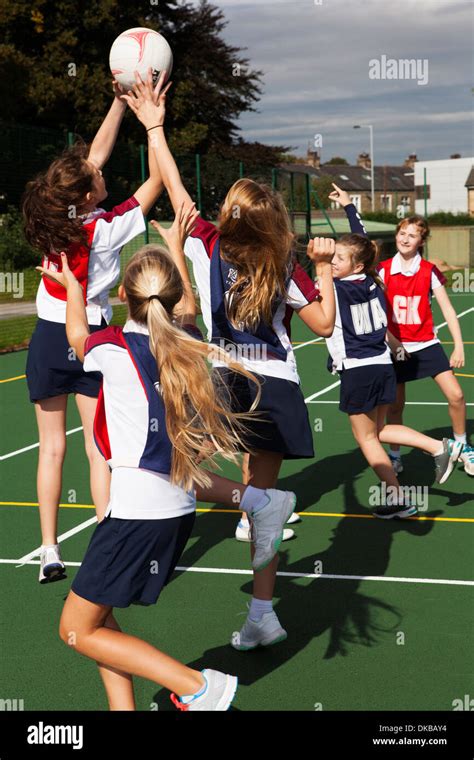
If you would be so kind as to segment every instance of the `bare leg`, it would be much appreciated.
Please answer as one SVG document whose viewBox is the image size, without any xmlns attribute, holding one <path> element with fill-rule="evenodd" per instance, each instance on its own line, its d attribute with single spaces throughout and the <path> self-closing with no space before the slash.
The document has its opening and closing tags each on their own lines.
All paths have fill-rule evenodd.
<svg viewBox="0 0 474 760">
<path fill-rule="evenodd" d="M 381 443 L 402 445 L 420 449 L 433 455 L 439 452 L 442 447 L 442 441 L 432 438 L 410 428 L 402 425 L 385 424 L 386 415 L 385 414 L 386 406 L 378 407 L 377 421 L 378 435 Z"/>
<path fill-rule="evenodd" d="M 448 409 L 452 424 L 454 434 L 463 436 L 466 432 L 466 404 L 462 389 L 457 379 L 452 371 L 448 370 L 439 374 L 433 378 L 448 401 Z"/>
<path fill-rule="evenodd" d="M 399 483 L 386 452 L 381 444 L 377 434 L 377 425 L 378 411 L 377 408 L 366 414 L 349 415 L 350 420 L 354 437 L 366 459 L 381 481 L 386 483 L 389 486 L 399 488 Z M 382 407 L 383 411 L 385 415 L 386 407 Z"/>
<path fill-rule="evenodd" d="M 403 414 L 405 403 L 405 383 L 397 384 L 397 394 L 395 402 L 389 406 L 387 417 L 387 423 L 390 425 L 403 425 Z M 393 451 L 399 450 L 400 446 L 394 443 L 391 447 Z"/>
<path fill-rule="evenodd" d="M 86 454 L 89 461 L 90 473 L 90 487 L 92 499 L 96 509 L 97 518 L 99 522 L 103 519 L 109 502 L 110 488 L 110 471 L 108 465 L 96 446 L 93 435 L 93 424 L 95 412 L 97 404 L 97 399 L 80 394 L 76 394 L 76 401 L 83 427 Z"/>
<path fill-rule="evenodd" d="M 57 531 L 58 513 L 62 484 L 62 471 L 66 448 L 66 439 L 65 430 L 66 424 L 67 394 L 35 402 L 35 409 L 39 434 L 39 453 L 37 475 L 37 489 L 39 506 L 42 541 L 44 545 L 57 544 Z"/>
<path fill-rule="evenodd" d="M 122 671 L 107 666 L 101 662 L 97 662 L 102 680 L 107 694 L 110 711 L 123 710 L 134 711 L 136 708 L 133 687 L 133 679 L 131 675 Z M 122 631 L 114 617 L 111 611 L 104 624 L 108 628 L 118 631 Z"/>
<path fill-rule="evenodd" d="M 179 696 L 196 693 L 204 684 L 204 679 L 200 673 L 184 665 L 141 639 L 124 633 L 105 624 L 107 620 L 113 625 L 110 619 L 111 607 L 90 602 L 70 591 L 64 607 L 60 623 L 60 638 L 79 652 L 99 663 L 110 704 L 116 709 L 131 709 L 132 687 L 126 683 L 126 674 L 139 676 L 155 682 L 174 692 Z"/>
</svg>

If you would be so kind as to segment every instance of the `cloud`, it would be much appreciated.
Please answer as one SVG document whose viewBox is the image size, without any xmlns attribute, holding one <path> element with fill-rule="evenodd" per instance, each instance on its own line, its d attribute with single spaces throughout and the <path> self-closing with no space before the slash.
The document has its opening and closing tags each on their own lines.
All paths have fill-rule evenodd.
<svg viewBox="0 0 474 760">
<path fill-rule="evenodd" d="M 324 0 L 319 4 L 312 0 L 211 0 L 225 12 L 228 24 L 223 33 L 230 43 L 246 48 L 251 67 L 264 70 L 263 93 L 256 114 L 242 114 L 239 124 L 245 139 L 291 144 L 302 154 L 320 124 L 331 130 L 324 147 L 324 155 L 341 152 L 341 145 L 347 144 L 347 150 L 352 156 L 366 147 L 366 130 L 352 131 L 352 124 L 362 119 L 376 128 L 377 155 L 381 161 L 399 163 L 416 142 L 423 158 L 445 157 L 456 151 L 465 155 L 472 151 L 468 116 L 472 101 L 470 78 L 471 46 L 470 33 L 471 3 L 458 0 Z M 423 86 L 412 80 L 373 80 L 369 78 L 369 60 L 383 56 L 396 59 L 426 59 L 428 63 L 428 83 Z"/>
</svg>

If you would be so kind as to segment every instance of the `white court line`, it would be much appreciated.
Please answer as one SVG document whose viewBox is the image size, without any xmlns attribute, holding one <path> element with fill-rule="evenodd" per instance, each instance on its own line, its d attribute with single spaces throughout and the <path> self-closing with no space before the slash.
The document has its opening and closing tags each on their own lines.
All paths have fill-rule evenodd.
<svg viewBox="0 0 474 760">
<path fill-rule="evenodd" d="M 336 382 L 309 396 L 305 399 L 305 403 L 310 403 L 314 399 L 327 392 L 339 386 L 341 382 L 340 380 L 336 381 Z"/>
<path fill-rule="evenodd" d="M 325 339 L 322 337 L 318 337 L 318 338 L 311 340 L 295 346 L 293 346 L 293 351 L 295 351 L 301 348 L 321 341 Z"/>
<path fill-rule="evenodd" d="M 5 455 L 0 456 L 0 461 L 1 461 L 33 449 L 39 447 L 39 442 L 31 445 L 15 451 L 9 453 Z M 66 431 L 66 436 L 77 432 L 83 430 L 82 426 Z"/>
<path fill-rule="evenodd" d="M 412 401 L 410 402 L 405 402 L 405 405 L 426 405 L 431 406 L 436 405 L 447 406 L 449 402 L 426 402 Z M 318 401 L 309 401 L 306 403 L 330 404 L 339 404 L 339 400 L 322 400 Z M 474 406 L 474 403 L 466 403 L 466 406 Z"/>
<path fill-rule="evenodd" d="M 456 315 L 458 319 L 467 314 L 473 311 L 474 311 L 474 307 L 472 307 L 468 309 L 461 313 Z M 442 323 L 438 325 L 437 325 L 435 329 L 438 330 L 442 327 L 446 326 L 447 322 L 446 321 Z"/>
<path fill-rule="evenodd" d="M 97 517 L 95 516 L 87 520 L 80 524 L 63 534 L 58 537 L 58 544 L 62 541 L 76 534 L 82 530 L 97 522 Z M 20 564 L 17 566 L 21 566 L 28 563 L 28 561 L 34 557 L 39 555 L 41 548 L 42 547 L 38 547 L 34 550 L 16 561 Z"/>
<path fill-rule="evenodd" d="M 285 572 L 277 572 L 278 577 L 319 579 L 336 580 L 353 580 L 383 582 L 411 583 L 445 585 L 474 586 L 474 581 L 462 580 L 419 578 L 384 576 L 346 575 Z M 247 569 L 213 568 L 176 566 L 175 570 L 179 572 L 187 572 L 234 575 L 253 575 L 253 570 Z M 0 564 L 15 564 L 19 560 L 7 559 L 0 559 Z M 81 566 L 81 562 L 65 562 L 65 566 L 77 567 Z M 30 565 L 40 565 L 40 560 L 35 561 L 29 561 L 24 564 Z"/>
<path fill-rule="evenodd" d="M 58 537 L 58 543 L 93 524 L 96 519 L 95 517 L 80 524 L 70 531 Z M 305 399 L 305 403 L 312 403 L 312 400 L 335 388 L 340 385 L 340 380 L 315 393 Z M 39 555 L 40 547 L 37 548 L 19 560 L 18 563 L 26 564 L 32 557 Z M 18 453 L 37 447 L 40 444 L 38 443 L 31 446 L 9 454 L 0 457 L 0 460 L 13 456 Z M 474 310 L 474 307 L 472 307 L 458 315 L 458 318 Z M 317 338 L 299 346 L 308 345 L 323 338 Z M 75 432 L 83 428 L 77 428 L 65 433 L 68 434 Z M 436 329 L 440 329 L 438 328 L 444 325 L 439 325 Z M 324 577 L 322 576 L 313 576 L 316 577 Z"/>
</svg>

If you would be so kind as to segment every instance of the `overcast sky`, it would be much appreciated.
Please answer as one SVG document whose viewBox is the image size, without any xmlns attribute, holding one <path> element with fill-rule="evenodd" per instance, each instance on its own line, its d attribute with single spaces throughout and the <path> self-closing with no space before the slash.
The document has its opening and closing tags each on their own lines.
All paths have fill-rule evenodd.
<svg viewBox="0 0 474 760">
<path fill-rule="evenodd" d="M 223 34 L 227 41 L 239 47 L 246 47 L 251 66 L 263 70 L 263 93 L 256 113 L 243 115 L 239 123 L 244 139 L 292 146 L 295 153 L 305 154 L 309 140 L 313 143 L 315 134 L 322 134 L 322 161 L 340 154 L 354 164 L 357 153 L 368 149 L 368 129 L 352 130 L 354 124 L 374 124 L 375 164 L 399 164 L 413 151 L 421 160 L 447 158 L 453 153 L 473 155 L 472 128 L 472 93 L 471 88 L 473 3 L 466 0 L 210 0 L 224 11 L 228 24 Z M 378 80 L 369 78 L 369 60 L 410 59 L 427 60 L 428 84 L 422 85 L 412 79 Z"/>
</svg>

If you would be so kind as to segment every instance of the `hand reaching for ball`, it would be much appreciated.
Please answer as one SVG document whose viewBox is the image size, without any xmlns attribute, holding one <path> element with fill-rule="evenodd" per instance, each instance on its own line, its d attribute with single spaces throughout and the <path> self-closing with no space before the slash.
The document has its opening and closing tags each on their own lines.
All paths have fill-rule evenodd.
<svg viewBox="0 0 474 760">
<path fill-rule="evenodd" d="M 164 87 L 166 76 L 166 71 L 162 72 L 155 88 L 153 88 L 153 79 L 152 70 L 150 67 L 146 82 L 143 82 L 138 72 L 134 72 L 136 81 L 132 89 L 122 96 L 131 109 L 148 131 L 151 127 L 163 126 L 165 118 L 165 112 L 166 94 L 171 85 L 171 81 Z"/>
</svg>

